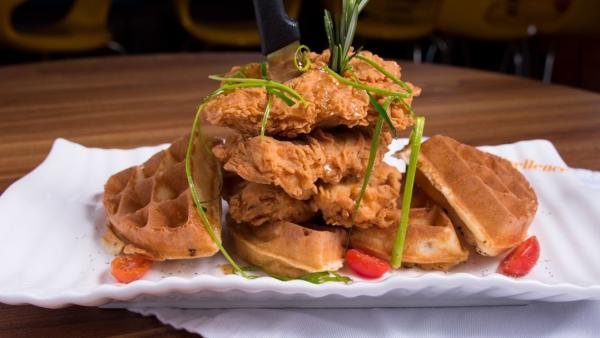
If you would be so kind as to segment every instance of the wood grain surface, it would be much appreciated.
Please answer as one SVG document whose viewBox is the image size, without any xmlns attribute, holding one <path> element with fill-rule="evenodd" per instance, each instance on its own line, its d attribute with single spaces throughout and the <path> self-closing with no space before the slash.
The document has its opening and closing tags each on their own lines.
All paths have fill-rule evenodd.
<svg viewBox="0 0 600 338">
<path fill-rule="evenodd" d="M 87 59 L 60 61 L 0 68 L 0 192 L 39 164 L 47 154 L 54 139 L 61 137 L 89 146 L 126 148 L 168 142 L 189 131 L 195 108 L 205 94 L 214 89 L 218 84 L 207 79 L 207 74 L 224 73 L 231 65 L 260 60 L 260 55 L 224 53 L 220 54 L 180 54 Z M 600 170 L 600 95 L 579 90 L 498 74 L 444 66 L 403 64 L 403 78 L 423 87 L 423 94 L 415 100 L 414 109 L 427 117 L 426 135 L 442 133 L 474 145 L 507 143 L 527 139 L 547 139 L 553 142 L 569 166 Z M 186 336 L 190 334 L 162 326 L 155 318 L 145 318 L 126 311 L 76 307 L 57 310 L 49 310 L 27 306 L 0 306 L 0 336 L 30 337 L 35 336 L 80 337 L 120 336 L 131 337 Z"/>
</svg>

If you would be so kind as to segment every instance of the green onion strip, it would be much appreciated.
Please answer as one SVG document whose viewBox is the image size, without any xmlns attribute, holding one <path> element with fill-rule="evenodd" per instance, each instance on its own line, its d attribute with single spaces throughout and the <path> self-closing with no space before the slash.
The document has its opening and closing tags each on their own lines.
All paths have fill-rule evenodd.
<svg viewBox="0 0 600 338">
<path fill-rule="evenodd" d="M 406 93 L 402 93 L 380 88 L 366 85 L 353 81 L 343 77 L 337 73 L 327 66 L 324 66 L 323 69 L 341 83 L 360 89 L 362 89 L 368 92 L 384 96 L 389 96 L 397 98 L 408 98 L 410 95 Z M 246 79 L 239 79 L 240 81 Z"/>
<path fill-rule="evenodd" d="M 268 120 L 272 106 L 273 101 L 272 99 L 273 95 L 271 90 L 269 89 L 271 88 L 266 87 L 267 101 L 261 123 L 260 136 L 264 137 Z M 264 80 L 268 80 L 267 75 L 266 63 L 261 63 L 260 67 L 261 73 L 261 75 Z"/>
<path fill-rule="evenodd" d="M 309 57 L 308 58 L 308 53 L 310 53 L 310 49 L 305 45 L 300 45 L 296 50 L 294 56 L 294 64 L 296 68 L 299 72 L 303 73 L 309 70 L 311 65 L 311 61 Z M 300 54 L 300 59 L 299 57 Z"/>
<path fill-rule="evenodd" d="M 232 82 L 241 87 L 265 87 L 271 89 L 276 89 L 286 93 L 292 97 L 296 99 L 306 106 L 308 104 L 302 96 L 302 95 L 292 88 L 282 83 L 271 80 L 257 79 L 243 78 L 239 78 L 225 77 L 217 75 L 210 75 L 209 78 L 213 80 L 223 81 L 228 82 Z"/>
<path fill-rule="evenodd" d="M 384 118 L 383 118 L 381 113 L 377 118 L 374 132 L 372 136 L 371 144 L 368 162 L 366 167 L 365 174 L 361 188 L 358 196 L 355 202 L 355 206 L 352 215 L 352 219 L 354 220 L 359 210 L 361 202 L 367 189 L 374 166 L 375 161 L 380 141 L 380 137 L 383 125 Z M 393 99 L 388 98 L 380 108 L 386 111 L 392 103 Z"/>
<path fill-rule="evenodd" d="M 410 145 L 411 149 L 410 160 L 406 172 L 406 177 L 402 202 L 401 216 L 391 257 L 391 264 L 394 269 L 400 268 L 402 262 L 402 258 L 408 223 L 412 196 L 417 163 L 425 121 L 425 117 L 419 116 L 416 118 L 415 125 L 410 136 Z"/>
<path fill-rule="evenodd" d="M 215 231 L 203 207 L 193 178 L 192 169 L 192 161 L 191 161 L 194 145 L 194 140 L 197 136 L 202 137 L 202 136 L 199 130 L 200 118 L 201 113 L 205 106 L 207 101 L 216 96 L 225 92 L 220 88 L 206 97 L 203 103 L 199 106 L 194 119 L 186 153 L 185 162 L 185 170 L 188 183 L 197 213 L 198 213 L 202 220 L 205 228 L 210 237 L 226 259 L 242 277 L 247 277 L 246 273 L 242 270 L 229 254 L 223 246 L 221 241 L 217 238 Z"/>
<path fill-rule="evenodd" d="M 413 92 L 412 88 L 406 84 L 406 83 L 395 76 L 388 71 L 382 66 L 377 63 L 371 59 L 365 56 L 360 54 L 356 54 L 355 58 L 362 60 L 387 77 L 407 91 L 407 93 L 412 94 Z"/>
</svg>

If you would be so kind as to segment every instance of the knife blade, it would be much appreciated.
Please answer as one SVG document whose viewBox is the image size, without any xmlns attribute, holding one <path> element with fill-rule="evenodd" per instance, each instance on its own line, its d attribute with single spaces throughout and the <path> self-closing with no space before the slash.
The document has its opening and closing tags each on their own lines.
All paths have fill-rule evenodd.
<svg viewBox="0 0 600 338">
<path fill-rule="evenodd" d="M 294 77 L 298 76 L 299 72 L 294 65 L 294 56 L 299 44 L 300 34 L 297 22 L 287 16 L 282 0 L 253 0 L 259 32 L 261 40 L 261 48 L 262 54 L 266 56 L 270 78 L 279 82 L 284 82 Z"/>
</svg>

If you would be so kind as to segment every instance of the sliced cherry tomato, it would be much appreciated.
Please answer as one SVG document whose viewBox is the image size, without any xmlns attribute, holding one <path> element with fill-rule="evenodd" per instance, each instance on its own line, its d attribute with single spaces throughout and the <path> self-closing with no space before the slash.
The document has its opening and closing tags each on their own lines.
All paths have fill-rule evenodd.
<svg viewBox="0 0 600 338">
<path fill-rule="evenodd" d="M 500 272 L 508 276 L 519 277 L 526 275 L 534 266 L 539 258 L 540 252 L 540 246 L 536 236 L 531 236 L 517 247 L 504 258 L 500 265 Z"/>
<path fill-rule="evenodd" d="M 361 276 L 369 278 L 376 278 L 381 277 L 385 273 L 390 270 L 390 265 L 386 262 L 376 257 L 367 254 L 355 249 L 349 249 L 346 254 L 346 261 L 352 270 Z"/>
<path fill-rule="evenodd" d="M 124 255 L 118 256 L 111 262 L 111 272 L 117 281 L 124 283 L 128 283 L 136 280 L 140 278 L 151 268 L 152 263 L 153 262 L 142 256 L 138 255 Z"/>
</svg>

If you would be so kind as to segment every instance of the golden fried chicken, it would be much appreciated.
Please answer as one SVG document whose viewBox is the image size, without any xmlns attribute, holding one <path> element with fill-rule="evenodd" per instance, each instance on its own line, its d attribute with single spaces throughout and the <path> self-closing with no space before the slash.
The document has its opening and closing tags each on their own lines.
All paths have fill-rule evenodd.
<svg viewBox="0 0 600 338">
<path fill-rule="evenodd" d="M 292 198 L 277 186 L 245 182 L 237 184 L 236 191 L 228 197 L 230 214 L 235 221 L 258 226 L 272 222 L 287 220 L 296 223 L 303 223 L 312 219 L 320 211 L 325 222 L 330 225 L 349 227 L 356 226 L 361 228 L 378 227 L 384 228 L 390 226 L 397 225 L 400 214 L 400 207 L 399 203 L 401 180 L 401 174 L 393 167 L 381 162 L 374 169 L 360 207 L 353 220 L 352 215 L 363 181 L 363 177 L 354 177 L 345 179 L 339 184 L 326 184 L 318 186 L 318 193 L 311 200 L 300 200 Z"/>
<path fill-rule="evenodd" d="M 354 208 L 363 183 L 363 177 L 350 177 L 337 184 L 326 184 L 318 187 L 318 193 L 312 202 L 322 213 L 324 219 L 327 224 L 348 227 L 370 228 L 374 226 L 382 228 L 397 225 L 400 215 L 400 191 L 402 174 L 395 168 L 383 162 L 381 162 L 375 166 L 359 208 L 353 218 Z"/>
<path fill-rule="evenodd" d="M 311 134 L 295 140 L 280 140 L 270 137 L 262 137 L 258 136 L 246 139 L 240 138 L 235 142 L 217 146 L 212 151 L 224 164 L 224 169 L 235 173 L 247 181 L 263 184 L 271 184 L 281 187 L 287 194 L 296 199 L 307 200 L 317 193 L 316 181 L 320 180 L 325 183 L 334 184 L 339 183 L 343 178 L 351 176 L 362 177 L 368 159 L 371 140 L 367 132 L 359 130 L 340 130 L 333 132 L 326 132 L 317 130 Z M 390 134 L 383 134 L 380 143 L 378 158 L 382 157 L 390 140 Z"/>
<path fill-rule="evenodd" d="M 249 182 L 244 182 L 237 186 L 238 190 L 229 199 L 229 213 L 235 222 L 249 224 L 257 226 L 280 221 L 288 221 L 294 223 L 303 223 L 308 221 L 316 215 L 316 207 L 307 201 L 295 199 L 286 194 L 281 188 L 272 185 L 268 185 Z"/>
<path fill-rule="evenodd" d="M 297 100 L 291 107 L 278 98 L 274 98 L 266 130 L 267 134 L 292 138 L 302 134 L 310 133 L 314 128 L 329 128 L 343 125 L 349 127 L 374 125 L 378 112 L 369 104 L 368 94 L 364 90 L 343 84 L 322 69 L 329 57 L 329 51 L 322 54 L 310 53 L 313 60 L 311 69 L 299 76 L 284 83 L 302 95 L 307 102 L 306 106 Z M 266 90 L 262 88 L 241 88 L 214 98 L 206 104 L 202 118 L 212 124 L 227 126 L 249 135 L 258 135 L 267 100 Z M 361 60 L 355 58 L 350 61 L 351 70 L 343 76 L 350 78 L 354 78 L 366 85 L 387 89 L 399 92 L 406 92 L 402 87 L 383 75 Z M 389 110 L 390 118 L 397 129 L 404 129 L 413 123 L 412 117 L 401 102 L 394 102 Z M 382 66 L 396 77 L 400 77 L 400 68 L 395 61 L 386 61 L 368 52 L 360 52 Z M 258 68 L 255 63 L 244 68 L 235 67 L 228 74 L 232 75 L 241 72 L 247 77 L 256 77 Z M 419 95 L 420 89 L 408 84 L 414 91 L 413 95 Z M 413 98 L 406 98 L 405 103 L 410 104 Z M 382 103 L 383 97 L 377 97 Z"/>
</svg>

